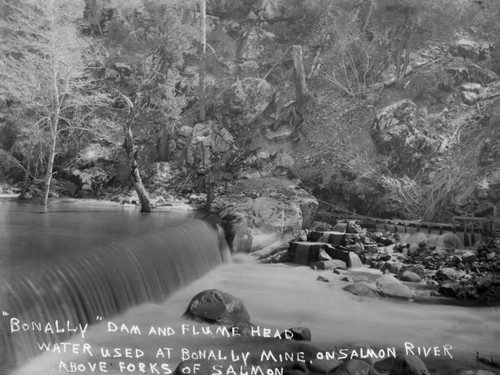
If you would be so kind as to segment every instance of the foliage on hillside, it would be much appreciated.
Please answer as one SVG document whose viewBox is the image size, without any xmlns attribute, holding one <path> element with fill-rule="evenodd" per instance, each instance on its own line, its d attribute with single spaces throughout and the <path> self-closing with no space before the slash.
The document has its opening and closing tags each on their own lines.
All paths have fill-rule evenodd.
<svg viewBox="0 0 500 375">
<path fill-rule="evenodd" d="M 55 82 L 65 88 L 57 98 L 50 91 L 51 72 L 33 63 L 54 61 L 35 47 L 16 52 L 3 43 L 0 62 L 6 74 L 0 97 L 0 144 L 1 148 L 0 179 L 15 182 L 25 180 L 35 194 L 42 177 L 52 175 L 49 167 L 54 143 L 48 120 L 64 95 L 75 98 L 61 120 L 54 154 L 56 177 L 66 185 L 67 193 L 80 195 L 99 194 L 112 187 L 129 188 L 131 183 L 125 155 L 121 149 L 126 122 L 135 139 L 132 152 L 151 190 L 175 193 L 206 189 L 206 162 L 216 178 L 212 183 L 221 191 L 230 180 L 253 176 L 287 176 L 301 179 L 304 185 L 329 204 L 341 209 L 371 215 L 434 219 L 445 218 L 467 210 L 484 210 L 491 195 L 465 208 L 465 190 L 474 196 L 474 180 L 486 178 L 487 183 L 495 183 L 488 172 L 496 169 L 496 159 L 485 167 L 484 160 L 494 138 L 495 81 L 500 70 L 499 54 L 491 42 L 500 42 L 500 4 L 494 0 L 471 1 L 467 0 L 207 0 L 208 25 L 206 71 L 206 122 L 199 126 L 200 2 L 196 0 L 140 1 L 87 0 L 56 26 L 70 28 L 57 34 L 56 48 L 65 48 L 64 38 L 83 42 L 64 55 L 68 62 L 56 67 L 63 69 L 80 60 L 85 64 L 64 77 L 64 71 L 55 75 Z M 406 132 L 423 145 L 383 151 L 373 136 L 374 117 L 380 110 L 405 98 L 415 103 L 415 121 Z M 34 42 L 42 42 L 46 28 L 34 23 L 29 35 L 15 30 L 16 1 L 0 0 L 1 36 Z M 301 45 L 311 100 L 300 111 L 294 104 L 292 45 Z M 112 156 L 90 163 L 80 163 L 88 147 L 110 148 Z M 25 0 L 19 3 L 36 12 L 42 12 L 35 1 Z M 469 45 L 455 44 L 464 39 Z"/>
</svg>

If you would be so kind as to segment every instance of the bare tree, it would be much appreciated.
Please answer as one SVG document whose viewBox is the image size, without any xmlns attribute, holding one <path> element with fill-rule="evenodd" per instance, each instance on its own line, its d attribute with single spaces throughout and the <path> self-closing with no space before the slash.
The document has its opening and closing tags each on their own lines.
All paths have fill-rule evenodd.
<svg viewBox="0 0 500 375">
<path fill-rule="evenodd" d="M 128 110 L 128 114 L 125 122 L 123 122 L 122 128 L 125 137 L 123 147 L 126 153 L 134 188 L 138 195 L 141 205 L 141 212 L 151 212 L 151 204 L 149 196 L 144 186 L 140 172 L 138 162 L 138 151 L 135 146 L 132 129 L 134 124 L 141 113 L 145 109 L 141 102 L 141 95 L 137 95 L 135 102 L 135 104 L 126 96 L 120 92 L 118 92 L 127 105 Z"/>
<path fill-rule="evenodd" d="M 35 121 L 32 126 L 43 130 L 49 134 L 49 140 L 44 187 L 41 203 L 47 205 L 60 132 L 69 127 L 81 126 L 82 113 L 96 105 L 105 105 L 108 101 L 107 96 L 92 90 L 93 81 L 87 69 L 93 64 L 89 52 L 91 47 L 90 42 L 79 34 L 76 24 L 83 14 L 84 2 L 79 0 L 2 0 L 2 7 L 6 12 L 0 20 L 0 26 L 4 39 L 0 46 L 0 95 L 19 102 L 26 110 L 34 114 Z"/>
</svg>

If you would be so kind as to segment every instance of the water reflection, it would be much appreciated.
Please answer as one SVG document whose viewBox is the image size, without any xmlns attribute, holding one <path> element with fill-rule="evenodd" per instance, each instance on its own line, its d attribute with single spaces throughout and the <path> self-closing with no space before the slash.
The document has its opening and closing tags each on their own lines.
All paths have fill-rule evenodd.
<svg viewBox="0 0 500 375">
<path fill-rule="evenodd" d="M 136 207 L 96 201 L 85 201 L 67 200 L 55 201 L 45 209 L 41 205 L 30 203 L 21 203 L 11 199 L 1 199 L 0 204 L 0 257 L 8 254 L 11 264 L 26 260 L 44 259 L 70 251 L 84 251 L 98 245 L 103 245 L 133 237 L 142 233 L 158 231 L 177 221 L 196 216 L 194 212 L 159 211 L 149 214 L 141 213 Z"/>
</svg>

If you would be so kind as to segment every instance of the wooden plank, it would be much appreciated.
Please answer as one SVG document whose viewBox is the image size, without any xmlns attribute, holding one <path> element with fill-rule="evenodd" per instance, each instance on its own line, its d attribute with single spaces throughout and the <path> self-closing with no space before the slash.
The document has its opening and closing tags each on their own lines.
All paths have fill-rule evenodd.
<svg viewBox="0 0 500 375">
<path fill-rule="evenodd" d="M 417 228 L 417 231 L 425 228 L 428 232 L 432 229 L 438 229 L 441 231 L 449 231 L 456 232 L 456 224 L 448 223 L 428 222 L 405 220 L 394 220 L 375 218 L 352 214 L 351 215 L 323 212 L 319 212 L 318 216 L 326 217 L 343 220 L 362 221 L 369 223 L 375 223 L 379 229 L 381 227 L 376 224 L 391 225 L 402 225 L 406 227 L 408 232 L 409 228 Z M 456 216 L 452 220 L 465 223 L 469 221 L 476 223 L 482 223 L 488 228 L 488 232 L 494 235 L 496 231 L 495 230 L 496 225 L 495 220 L 489 217 L 476 217 Z"/>
<path fill-rule="evenodd" d="M 478 222 L 489 221 L 491 220 L 491 218 L 483 217 L 474 217 L 460 216 L 456 216 L 452 219 L 454 220 L 461 221 L 474 221 Z"/>
</svg>

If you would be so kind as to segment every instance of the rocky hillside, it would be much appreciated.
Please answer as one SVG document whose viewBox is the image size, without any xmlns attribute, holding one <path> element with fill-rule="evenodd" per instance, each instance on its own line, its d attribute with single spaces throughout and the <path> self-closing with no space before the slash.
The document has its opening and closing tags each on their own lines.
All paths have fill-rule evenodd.
<svg viewBox="0 0 500 375">
<path fill-rule="evenodd" d="M 496 21 L 500 7 L 493 1 L 474 2 L 441 0 L 436 2 L 394 1 L 387 0 L 355 1 L 207 0 L 207 51 L 204 75 L 205 100 L 200 99 L 200 46 L 196 44 L 175 56 L 175 45 L 155 56 L 168 56 L 168 85 L 172 96 L 165 105 L 160 86 L 150 86 L 147 105 L 151 108 L 133 128 L 142 178 L 156 205 L 173 202 L 183 197 L 210 209 L 214 199 L 232 193 L 242 180 L 288 179 L 320 200 L 321 209 L 390 218 L 448 221 L 455 215 L 491 215 L 500 198 L 500 84 L 499 31 Z M 56 161 L 55 194 L 134 201 L 120 132 L 87 135 L 72 132 L 61 146 Z M 139 69 L 144 62 L 125 54 L 145 46 L 129 37 L 143 31 L 145 40 L 153 40 L 146 26 L 155 14 L 150 2 L 86 1 L 85 15 L 87 33 L 123 46 L 110 60 L 102 59 L 101 78 L 108 90 L 120 91 L 137 101 L 141 79 Z M 0 170 L 4 180 L 21 183 L 28 159 L 21 157 L 11 117 L 3 114 L 2 151 L 13 163 L 3 162 Z M 196 40 L 201 12 L 196 2 L 186 2 L 178 20 L 186 37 L 188 25 Z M 117 16 L 129 20 L 130 34 L 120 39 L 125 26 L 116 22 Z M 249 182 L 240 194 L 258 197 L 261 192 L 251 190 L 256 185 Z M 39 180 L 35 172 L 28 195 L 37 195 Z M 36 172 L 44 169 L 43 153 Z"/>
</svg>

